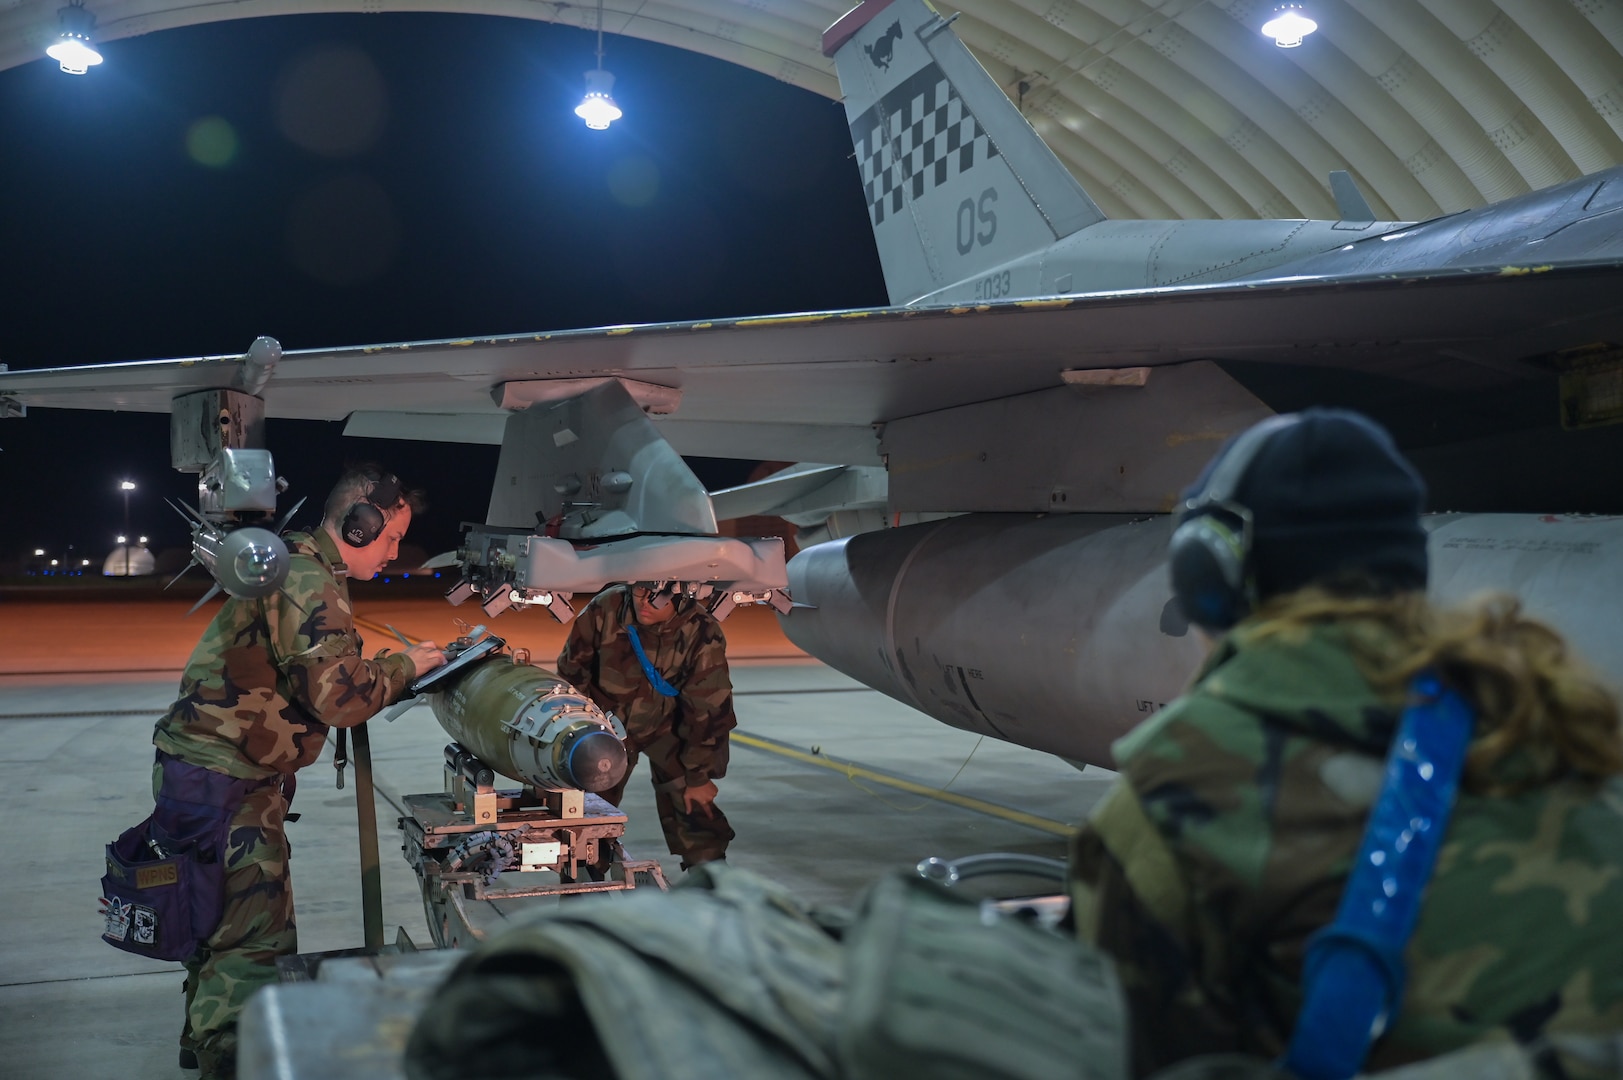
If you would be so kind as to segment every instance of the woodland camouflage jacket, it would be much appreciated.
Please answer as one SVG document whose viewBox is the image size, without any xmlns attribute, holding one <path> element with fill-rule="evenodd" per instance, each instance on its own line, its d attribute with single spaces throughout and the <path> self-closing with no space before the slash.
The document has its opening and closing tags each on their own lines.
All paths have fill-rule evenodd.
<svg viewBox="0 0 1623 1080">
<path fill-rule="evenodd" d="M 635 623 L 629 588 L 617 585 L 597 595 L 575 618 L 558 661 L 558 674 L 622 720 L 628 733 L 627 748 L 635 752 L 670 730 L 682 744 L 678 755 L 689 787 L 725 775 L 729 753 L 727 735 L 736 725 L 724 637 L 719 623 L 698 603 L 683 599 L 671 619 L 657 626 L 637 626 L 639 637 L 650 663 L 679 694 L 666 698 L 654 689 L 634 653 L 625 626 Z"/>
<path fill-rule="evenodd" d="M 397 699 L 415 676 L 415 665 L 405 653 L 363 659 L 336 543 L 324 532 L 287 534 L 291 568 L 281 589 L 269 598 L 249 600 L 228 598 L 195 647 L 183 676 L 178 699 L 157 725 L 153 741 L 160 750 L 192 763 L 246 778 L 263 778 L 293 772 L 317 759 L 330 726 L 353 726 Z"/>
<path fill-rule="evenodd" d="M 1220 643 L 1188 694 L 1115 744 L 1121 777 L 1075 840 L 1072 860 L 1078 933 L 1117 957 L 1134 1020 L 1134 1066 L 1138 1073 L 1202 1052 L 1240 1050 L 1275 1058 L 1287 1044 L 1300 1003 L 1299 979 L 1308 936 L 1333 918 L 1374 797 L 1403 702 L 1375 693 L 1348 653 L 1348 633 L 1380 649 L 1396 649 L 1392 639 L 1370 625 L 1323 626 L 1257 641 L 1255 624 L 1243 624 Z M 1366 1069 L 1384 1068 L 1477 1042 L 1623 1030 L 1623 782 L 1600 786 L 1567 779 L 1510 798 L 1461 794 L 1407 955 L 1408 977 L 1399 1018 L 1372 1050 Z"/>
</svg>

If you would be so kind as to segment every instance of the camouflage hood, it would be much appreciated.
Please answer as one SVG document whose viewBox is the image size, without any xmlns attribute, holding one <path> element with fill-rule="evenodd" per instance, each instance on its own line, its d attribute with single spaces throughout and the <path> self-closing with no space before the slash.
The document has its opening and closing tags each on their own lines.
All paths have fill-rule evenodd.
<svg viewBox="0 0 1623 1080">
<path fill-rule="evenodd" d="M 1391 632 L 1372 622 L 1281 626 L 1274 620 L 1254 619 L 1245 621 L 1220 640 L 1195 677 L 1190 689 L 1282 730 L 1378 755 L 1385 753 L 1404 705 L 1401 692 L 1383 695 L 1373 688 L 1352 652 L 1380 656 L 1395 653 L 1399 644 Z M 1118 740 L 1113 749 L 1119 763 L 1131 755 L 1160 724 L 1153 720 Z M 1175 701 L 1161 716 L 1177 711 L 1181 703 Z"/>
</svg>

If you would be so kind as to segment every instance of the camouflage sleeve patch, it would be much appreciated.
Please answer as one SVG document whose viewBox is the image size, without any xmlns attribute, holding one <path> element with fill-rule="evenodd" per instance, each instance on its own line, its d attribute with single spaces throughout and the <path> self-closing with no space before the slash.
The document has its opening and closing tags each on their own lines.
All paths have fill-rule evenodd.
<svg viewBox="0 0 1623 1080">
<path fill-rule="evenodd" d="M 347 599 L 335 578 L 314 558 L 295 559 L 284 587 L 266 606 L 275 654 L 293 700 L 323 724 L 346 728 L 363 722 L 400 697 L 410 680 L 412 665 L 404 653 L 367 661 L 360 653 Z"/>
<path fill-rule="evenodd" d="M 1095 809 L 1086 827 L 1120 870 L 1125 883 L 1149 915 L 1166 927 L 1174 936 L 1183 937 L 1188 931 L 1189 897 L 1175 858 L 1129 783 L 1120 779 Z"/>
<path fill-rule="evenodd" d="M 688 786 L 699 786 L 711 779 L 725 776 L 729 759 L 728 733 L 737 726 L 724 639 L 719 625 L 707 614 L 699 619 L 699 635 L 694 648 L 692 665 L 688 677 L 682 682 L 673 730 L 681 744 L 679 756 Z"/>
<path fill-rule="evenodd" d="M 1198 945 L 1189 937 L 1189 895 L 1182 891 L 1173 858 L 1146 817 L 1127 783 L 1121 781 L 1073 840 L 1071 858 L 1073 914 L 1078 938 L 1113 956 L 1130 1007 L 1135 1075 L 1142 1075 L 1194 1053 L 1234 1050 L 1234 1039 L 1224 1011 L 1206 997 L 1197 976 L 1199 966 Z"/>
</svg>

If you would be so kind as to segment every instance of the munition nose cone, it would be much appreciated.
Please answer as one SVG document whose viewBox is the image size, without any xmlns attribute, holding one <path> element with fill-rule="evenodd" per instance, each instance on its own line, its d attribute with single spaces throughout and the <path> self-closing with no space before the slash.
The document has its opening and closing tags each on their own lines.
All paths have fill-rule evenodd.
<svg viewBox="0 0 1623 1080">
<path fill-rule="evenodd" d="M 624 777 L 627 767 L 627 753 L 622 743 L 610 733 L 600 730 L 587 733 L 576 740 L 569 750 L 565 766 L 575 786 L 587 792 L 600 792 L 614 787 Z"/>
</svg>

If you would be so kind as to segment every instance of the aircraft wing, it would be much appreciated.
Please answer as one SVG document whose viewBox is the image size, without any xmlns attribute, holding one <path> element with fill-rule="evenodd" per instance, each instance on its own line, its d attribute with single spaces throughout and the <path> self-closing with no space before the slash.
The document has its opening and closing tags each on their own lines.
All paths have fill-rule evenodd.
<svg viewBox="0 0 1623 1080">
<path fill-rule="evenodd" d="M 1338 377 L 1376 388 L 1371 400 L 1397 390 L 1459 395 L 1519 384 L 1553 383 L 1554 374 L 1530 359 L 1595 343 L 1623 343 L 1623 263 L 1605 263 L 1330 280 L 1294 279 L 1100 293 L 959 307 L 881 308 L 286 352 L 263 388 L 267 417 L 350 420 L 350 434 L 499 444 L 508 405 L 524 404 L 524 383 L 616 376 L 680 392 L 672 414 L 658 420 L 662 432 L 680 453 L 878 465 L 877 426 L 905 417 L 1057 387 L 1068 370 L 1157 367 L 1204 359 L 1246 370 L 1246 387 L 1270 407 L 1291 407 L 1308 371 L 1317 386 Z M 240 385 L 243 357 L 215 356 L 0 372 L 0 415 L 24 407 L 168 412 L 172 397 L 192 390 Z"/>
</svg>

